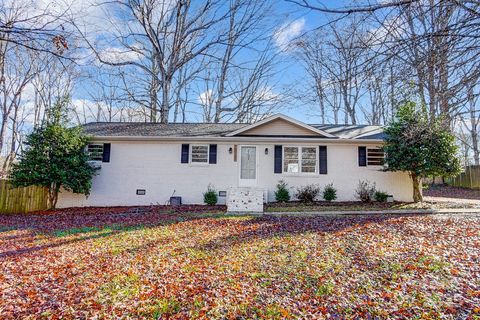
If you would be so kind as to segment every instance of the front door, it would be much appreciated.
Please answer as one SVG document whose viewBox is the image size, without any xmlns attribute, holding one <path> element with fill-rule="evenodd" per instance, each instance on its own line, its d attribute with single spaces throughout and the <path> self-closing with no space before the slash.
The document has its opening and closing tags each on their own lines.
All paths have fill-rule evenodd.
<svg viewBox="0 0 480 320">
<path fill-rule="evenodd" d="M 257 178 L 256 171 L 257 173 L 257 163 L 256 146 L 240 146 L 240 173 L 239 186 L 255 186 Z"/>
</svg>

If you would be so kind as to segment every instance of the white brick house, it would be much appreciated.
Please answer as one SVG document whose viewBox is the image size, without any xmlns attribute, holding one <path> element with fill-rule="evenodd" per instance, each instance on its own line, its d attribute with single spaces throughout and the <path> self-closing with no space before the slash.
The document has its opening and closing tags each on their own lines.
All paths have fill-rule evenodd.
<svg viewBox="0 0 480 320">
<path fill-rule="evenodd" d="M 383 171 L 383 155 L 378 148 L 382 145 L 384 135 L 381 127 L 358 125 L 309 125 L 280 114 L 252 124 L 237 124 L 175 123 L 169 124 L 147 123 L 89 123 L 84 126 L 85 132 L 92 136 L 92 144 L 89 148 L 93 158 L 102 167 L 94 178 L 91 194 L 88 198 L 82 195 L 62 192 L 59 197 L 58 207 L 165 204 L 172 195 L 181 196 L 183 203 L 203 203 L 203 193 L 211 183 L 222 197 L 231 188 L 244 187 L 259 188 L 265 191 L 265 201 L 274 201 L 275 186 L 280 179 L 286 181 L 292 189 L 301 185 L 316 183 L 322 186 L 332 182 L 337 190 L 338 200 L 354 200 L 354 192 L 359 180 L 368 180 L 376 183 L 378 189 L 393 195 L 395 200 L 412 201 L 412 186 L 408 173 Z"/>
</svg>

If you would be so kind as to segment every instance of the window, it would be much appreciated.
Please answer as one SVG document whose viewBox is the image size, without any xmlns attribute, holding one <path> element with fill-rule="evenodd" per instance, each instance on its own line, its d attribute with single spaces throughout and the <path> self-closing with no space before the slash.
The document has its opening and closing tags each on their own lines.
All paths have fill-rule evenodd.
<svg viewBox="0 0 480 320">
<path fill-rule="evenodd" d="M 302 147 L 301 166 L 301 172 L 304 173 L 315 173 L 316 171 L 316 162 L 317 148 L 315 147 Z"/>
<path fill-rule="evenodd" d="M 89 144 L 87 147 L 87 152 L 91 161 L 103 161 L 103 154 L 104 148 L 103 144 Z"/>
<path fill-rule="evenodd" d="M 209 157 L 209 146 L 207 145 L 192 145 L 191 148 L 191 163 L 208 163 Z"/>
<path fill-rule="evenodd" d="M 316 173 L 317 163 L 317 147 L 284 147 L 284 172 L 291 173 Z"/>
<path fill-rule="evenodd" d="M 285 147 L 284 150 L 284 172 L 293 173 L 298 173 L 299 171 L 299 160 L 298 147 Z"/>
<path fill-rule="evenodd" d="M 378 166 L 382 166 L 384 163 L 384 152 L 382 149 L 378 148 L 368 148 L 367 151 L 367 165 Z"/>
</svg>

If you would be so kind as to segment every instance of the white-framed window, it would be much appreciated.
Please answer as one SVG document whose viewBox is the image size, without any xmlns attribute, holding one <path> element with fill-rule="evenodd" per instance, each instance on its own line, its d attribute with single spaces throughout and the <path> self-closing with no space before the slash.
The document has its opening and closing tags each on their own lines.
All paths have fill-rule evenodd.
<svg viewBox="0 0 480 320">
<path fill-rule="evenodd" d="M 209 156 L 209 145 L 191 145 L 190 160 L 191 163 L 208 164 Z"/>
<path fill-rule="evenodd" d="M 283 173 L 302 173 L 309 174 L 317 172 L 318 162 L 318 153 L 317 147 L 307 146 L 284 146 L 283 151 Z"/>
<path fill-rule="evenodd" d="M 103 159 L 103 153 L 104 145 L 102 144 L 89 144 L 87 147 L 87 152 L 89 156 L 90 161 L 102 161 Z"/>
</svg>

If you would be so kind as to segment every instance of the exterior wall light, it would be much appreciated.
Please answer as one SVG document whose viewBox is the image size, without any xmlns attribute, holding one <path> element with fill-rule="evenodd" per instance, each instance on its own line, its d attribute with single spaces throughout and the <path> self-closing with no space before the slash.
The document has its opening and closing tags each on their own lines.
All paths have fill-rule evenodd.
<svg viewBox="0 0 480 320">
<path fill-rule="evenodd" d="M 232 154 L 233 150 L 231 146 L 228 150 L 229 154 Z"/>
<path fill-rule="evenodd" d="M 267 148 L 265 148 L 265 155 L 268 155 L 269 151 L 269 149 Z"/>
</svg>

